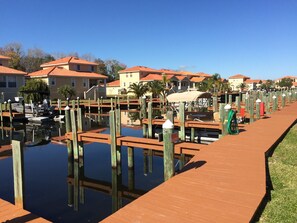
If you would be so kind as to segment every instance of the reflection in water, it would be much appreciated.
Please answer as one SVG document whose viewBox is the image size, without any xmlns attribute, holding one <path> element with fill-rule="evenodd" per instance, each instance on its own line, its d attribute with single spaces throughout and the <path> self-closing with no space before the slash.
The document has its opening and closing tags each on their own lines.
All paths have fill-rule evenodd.
<svg viewBox="0 0 297 223">
<path fill-rule="evenodd" d="M 110 146 L 99 143 L 92 143 L 83 145 L 78 162 L 73 161 L 73 152 L 69 142 L 65 142 L 64 135 L 66 130 L 63 123 L 50 123 L 43 125 L 31 124 L 25 125 L 3 126 L 0 130 L 0 145 L 10 145 L 12 139 L 24 139 L 25 143 L 25 160 L 26 188 L 25 192 L 27 196 L 26 207 L 33 212 L 54 222 L 98 222 L 109 215 L 163 182 L 163 163 L 162 152 L 138 149 L 135 148 L 134 155 L 134 164 L 128 168 L 128 156 L 126 147 L 122 146 L 122 167 L 121 171 L 111 168 L 110 161 Z M 11 177 L 11 158 L 0 160 L 0 197 L 13 203 L 13 181 Z M 83 130 L 97 129 L 108 126 L 108 115 L 93 116 L 84 117 L 83 122 Z M 142 137 L 142 129 L 130 128 L 122 128 L 123 135 L 128 135 Z M 130 112 L 123 113 L 128 117 Z M 109 133 L 108 129 L 103 133 Z"/>
</svg>

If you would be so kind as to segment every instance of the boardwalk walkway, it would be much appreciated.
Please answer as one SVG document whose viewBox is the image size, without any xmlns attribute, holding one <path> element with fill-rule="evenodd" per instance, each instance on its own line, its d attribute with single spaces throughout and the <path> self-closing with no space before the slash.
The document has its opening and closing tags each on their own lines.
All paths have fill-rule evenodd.
<svg viewBox="0 0 297 223">
<path fill-rule="evenodd" d="M 27 211 L 21 208 L 19 208 L 12 204 L 8 202 L 1 199 L 0 200 L 0 222 L 11 223 L 22 223 L 26 222 L 35 223 L 39 223 L 50 222 Z"/>
<path fill-rule="evenodd" d="M 261 205 L 266 194 L 266 181 L 265 154 L 276 145 L 289 129 L 296 122 L 297 114 L 297 102 L 289 105 L 280 111 L 274 113 L 267 118 L 259 120 L 252 124 L 246 127 L 245 131 L 235 136 L 228 135 L 218 141 L 208 145 L 208 149 L 199 151 L 185 168 L 183 172 L 177 175 L 123 208 L 114 214 L 102 221 L 105 222 L 120 222 L 124 223 L 143 222 L 220 222 L 248 222 L 253 221 L 254 216 L 260 205 Z"/>
</svg>

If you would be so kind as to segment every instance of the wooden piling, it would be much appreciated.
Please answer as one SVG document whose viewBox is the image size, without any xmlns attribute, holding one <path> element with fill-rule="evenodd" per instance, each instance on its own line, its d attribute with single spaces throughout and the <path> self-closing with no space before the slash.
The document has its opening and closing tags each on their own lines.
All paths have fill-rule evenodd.
<svg viewBox="0 0 297 223">
<path fill-rule="evenodd" d="M 228 104 L 230 104 L 232 108 L 232 94 L 229 95 Z"/>
<path fill-rule="evenodd" d="M 173 124 L 174 122 L 173 111 L 167 111 L 166 115 L 167 119 L 169 119 Z"/>
<path fill-rule="evenodd" d="M 217 112 L 218 110 L 218 100 L 217 96 L 214 96 L 213 99 L 213 112 Z"/>
<path fill-rule="evenodd" d="M 172 141 L 172 139 L 173 123 L 169 120 L 167 120 L 162 126 L 163 130 L 164 150 L 164 181 L 166 181 L 172 177 L 173 177 L 175 172 L 174 163 L 174 145 Z"/>
<path fill-rule="evenodd" d="M 111 164 L 112 168 L 117 168 L 117 159 L 116 136 L 116 132 L 115 115 L 115 111 L 111 110 L 109 113 L 110 132 L 111 148 Z"/>
<path fill-rule="evenodd" d="M 3 116 L 2 103 L 0 103 L 0 121 L 2 124 L 3 120 Z"/>
<path fill-rule="evenodd" d="M 256 101 L 256 120 L 259 120 L 260 118 L 260 105 L 261 101 L 262 100 L 258 99 Z"/>
<path fill-rule="evenodd" d="M 128 163 L 128 168 L 134 168 L 134 148 L 132 147 L 128 147 L 127 149 Z"/>
<path fill-rule="evenodd" d="M 70 112 L 71 120 L 72 138 L 73 148 L 74 160 L 78 160 L 79 156 L 78 140 L 77 133 L 77 124 L 75 114 L 75 110 L 73 109 L 72 108 Z"/>
<path fill-rule="evenodd" d="M 239 113 L 241 106 L 240 101 L 240 97 L 238 96 L 236 96 L 236 108 Z"/>
<path fill-rule="evenodd" d="M 12 123 L 13 119 L 12 110 L 11 102 L 12 101 L 8 100 L 8 104 L 9 116 L 10 123 Z"/>
<path fill-rule="evenodd" d="M 77 97 L 77 109 L 81 108 L 80 107 L 80 99 L 81 98 Z"/>
<path fill-rule="evenodd" d="M 182 102 L 180 102 L 179 107 L 179 114 L 180 130 L 180 139 L 183 141 L 185 141 L 185 104 Z"/>
<path fill-rule="evenodd" d="M 59 115 L 61 115 L 61 99 L 58 99 L 57 103 L 59 112 Z"/>
<path fill-rule="evenodd" d="M 12 140 L 12 146 L 13 162 L 13 166 L 14 186 L 14 190 L 15 206 L 22 208 L 24 208 L 24 165 L 23 160 L 24 162 L 23 151 L 23 145 L 22 141 Z"/>
<path fill-rule="evenodd" d="M 148 105 L 148 138 L 153 138 L 152 118 L 152 102 L 149 102 Z"/>
<path fill-rule="evenodd" d="M 253 97 L 250 97 L 249 100 L 250 108 L 249 112 L 250 116 L 250 123 L 253 123 L 254 121 L 254 101 Z"/>
</svg>

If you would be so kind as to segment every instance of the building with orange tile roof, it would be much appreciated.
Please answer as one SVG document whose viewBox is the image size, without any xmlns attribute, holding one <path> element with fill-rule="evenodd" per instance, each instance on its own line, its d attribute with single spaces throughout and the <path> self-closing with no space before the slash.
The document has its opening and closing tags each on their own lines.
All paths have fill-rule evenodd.
<svg viewBox="0 0 297 223">
<path fill-rule="evenodd" d="M 98 68 L 98 64 L 96 63 L 81 59 L 77 57 L 66 57 L 57 60 L 42 64 L 41 67 L 44 69 L 39 71 L 33 72 L 28 74 L 28 77 L 32 78 L 41 79 L 49 85 L 50 91 L 50 96 L 52 99 L 61 97 L 58 93 L 58 88 L 63 86 L 68 85 L 75 88 L 76 93 L 75 97 L 96 99 L 101 96 L 106 97 L 106 82 L 107 76 L 97 73 L 96 72 Z"/>
<path fill-rule="evenodd" d="M 192 76 L 196 76 L 198 75 L 191 73 L 193 72 L 181 71 L 176 71 L 168 69 L 155 69 L 143 66 L 136 66 L 128 68 L 127 68 L 123 70 L 119 71 L 120 82 L 120 86 L 118 90 L 123 89 L 124 89 L 128 90 L 131 84 L 136 83 L 142 82 L 145 83 L 156 80 L 161 81 L 163 80 L 163 75 L 165 75 L 168 82 L 166 83 L 171 89 L 175 91 L 188 89 L 192 84 L 190 79 Z M 113 95 L 108 95 L 111 96 Z"/>
<path fill-rule="evenodd" d="M 25 84 L 25 75 L 28 73 L 7 67 L 10 59 L 11 58 L 6 56 L 0 55 L 0 103 L 9 99 L 13 100 L 18 94 L 19 88 Z"/>
<path fill-rule="evenodd" d="M 250 79 L 250 77 L 240 74 L 235 74 L 237 75 L 230 76 L 228 80 L 229 83 L 232 90 L 232 91 L 236 91 L 240 90 L 240 85 L 244 83 L 245 83 L 246 80 Z"/>
<path fill-rule="evenodd" d="M 259 79 L 257 80 L 250 79 L 246 79 L 245 82 L 247 90 L 254 90 L 259 89 L 261 85 L 263 82 L 263 81 Z"/>
</svg>

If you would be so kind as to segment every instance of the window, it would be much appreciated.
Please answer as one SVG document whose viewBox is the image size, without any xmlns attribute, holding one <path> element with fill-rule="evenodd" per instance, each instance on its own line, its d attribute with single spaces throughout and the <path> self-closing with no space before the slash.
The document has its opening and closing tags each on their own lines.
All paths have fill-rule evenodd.
<svg viewBox="0 0 297 223">
<path fill-rule="evenodd" d="M 7 80 L 8 84 L 8 87 L 11 88 L 16 88 L 16 77 L 14 76 L 8 76 Z"/>
<path fill-rule="evenodd" d="M 80 68 L 80 65 L 77 65 L 77 69 L 79 72 Z"/>
<path fill-rule="evenodd" d="M 91 66 L 91 71 L 94 72 L 94 66 Z"/>
<path fill-rule="evenodd" d="M 71 86 L 74 87 L 75 87 L 76 83 L 75 79 L 73 78 L 71 78 Z"/>
<path fill-rule="evenodd" d="M 130 74 L 130 77 L 132 77 L 132 74 Z"/>
<path fill-rule="evenodd" d="M 0 88 L 6 88 L 6 76 L 0 76 Z"/>
<path fill-rule="evenodd" d="M 128 78 L 128 74 L 126 74 L 126 78 Z"/>
<path fill-rule="evenodd" d="M 85 79 L 84 77 L 83 82 L 83 87 L 86 88 L 88 87 L 88 79 Z"/>
<path fill-rule="evenodd" d="M 56 78 L 55 77 L 51 77 L 50 80 L 50 84 L 53 86 L 57 85 L 56 84 Z"/>
<path fill-rule="evenodd" d="M 125 81 L 123 84 L 124 88 L 126 85 Z"/>
</svg>

